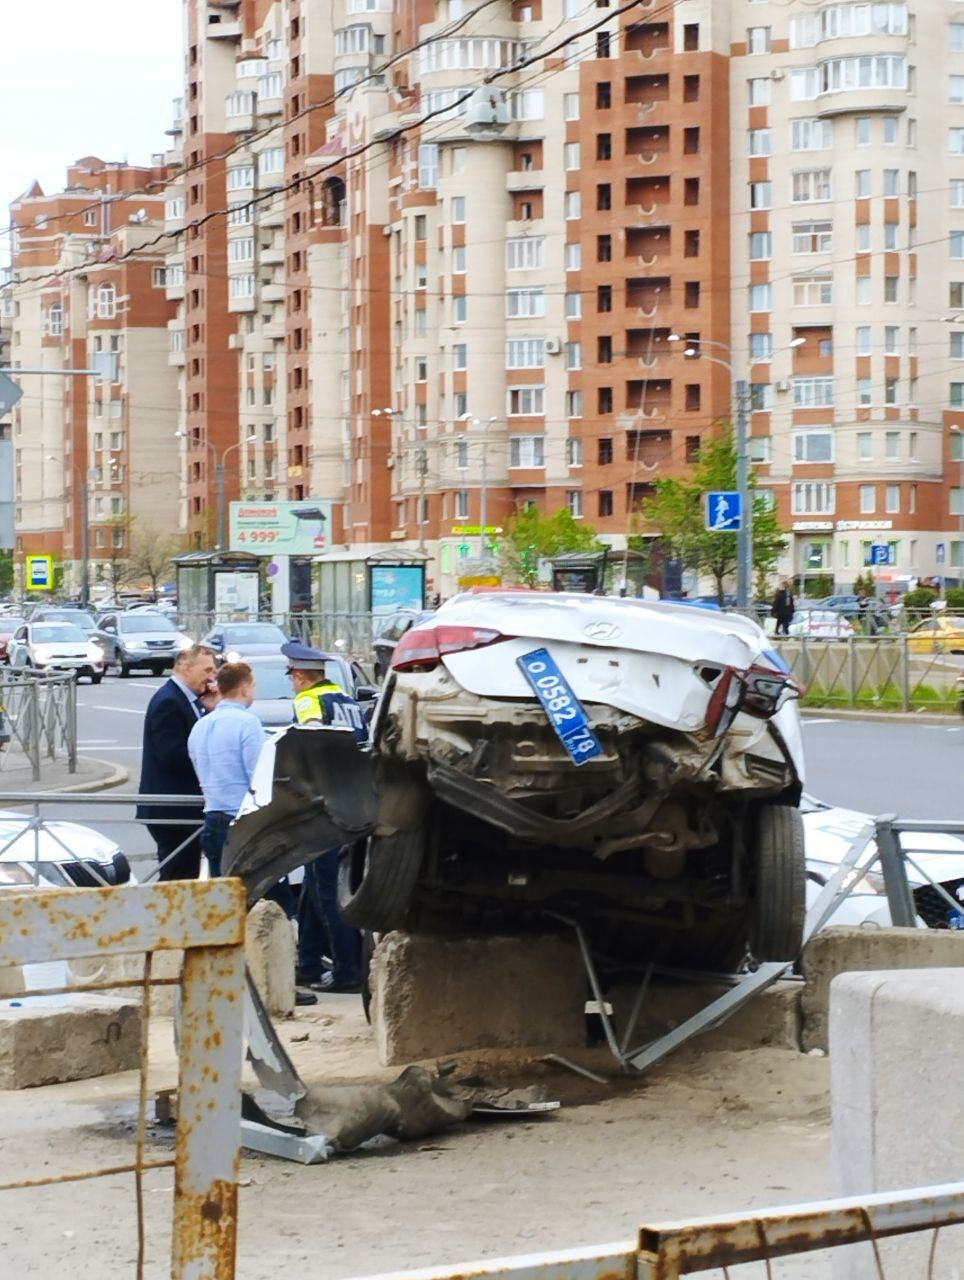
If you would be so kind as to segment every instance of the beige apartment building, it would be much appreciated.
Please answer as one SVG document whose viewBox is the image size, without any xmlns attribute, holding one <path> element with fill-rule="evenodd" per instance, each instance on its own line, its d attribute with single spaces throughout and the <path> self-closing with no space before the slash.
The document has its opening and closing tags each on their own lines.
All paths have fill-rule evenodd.
<svg viewBox="0 0 964 1280">
<path fill-rule="evenodd" d="M 128 559 L 137 530 L 167 535 L 177 528 L 179 473 L 170 441 L 177 418 L 177 390 L 167 365 L 167 322 L 172 309 L 165 299 L 163 256 L 151 243 L 161 229 L 166 168 L 160 161 L 149 167 L 133 167 L 86 157 L 68 168 L 65 190 L 48 196 L 35 184 L 11 206 L 12 243 L 10 268 L 0 291 L 0 308 L 10 364 L 28 371 L 19 379 L 24 394 L 9 418 L 15 465 L 16 569 L 22 573 L 24 554 L 50 554 L 62 567 L 65 590 L 79 591 L 84 523 L 89 536 L 91 596 L 107 593 L 114 580 L 113 566 Z M 98 371 L 98 376 L 65 376 L 68 369 Z"/>
</svg>

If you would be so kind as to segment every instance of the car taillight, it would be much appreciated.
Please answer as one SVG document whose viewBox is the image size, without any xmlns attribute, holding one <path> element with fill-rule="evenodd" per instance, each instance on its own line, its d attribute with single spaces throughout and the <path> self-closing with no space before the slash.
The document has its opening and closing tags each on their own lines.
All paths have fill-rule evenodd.
<svg viewBox="0 0 964 1280">
<path fill-rule="evenodd" d="M 404 634 L 395 647 L 392 658 L 392 668 L 397 671 L 430 671 L 437 667 L 442 657 L 450 654 L 482 648 L 510 638 L 493 629 L 442 624 L 411 629 Z"/>
<path fill-rule="evenodd" d="M 761 719 L 770 719 L 789 699 L 801 697 L 804 688 L 786 671 L 755 665 L 743 671 L 730 667 L 723 669 L 710 697 L 704 728 L 710 737 L 719 737 L 730 729 L 737 715 L 742 712 Z"/>
</svg>

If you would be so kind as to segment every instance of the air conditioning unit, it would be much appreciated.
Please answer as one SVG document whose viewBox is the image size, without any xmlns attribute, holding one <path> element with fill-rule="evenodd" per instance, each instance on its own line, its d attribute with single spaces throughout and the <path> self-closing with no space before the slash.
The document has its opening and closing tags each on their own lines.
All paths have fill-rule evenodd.
<svg viewBox="0 0 964 1280">
<path fill-rule="evenodd" d="M 781 68 L 773 68 L 770 73 L 770 79 L 778 81 L 783 79 L 785 74 L 784 70 Z"/>
<path fill-rule="evenodd" d="M 558 355 L 562 352 L 563 344 L 561 340 L 557 338 L 547 338 L 545 341 L 545 353 L 549 355 Z"/>
<path fill-rule="evenodd" d="M 790 380 L 778 380 L 774 385 L 776 392 L 786 393 L 790 391 L 791 387 Z"/>
</svg>

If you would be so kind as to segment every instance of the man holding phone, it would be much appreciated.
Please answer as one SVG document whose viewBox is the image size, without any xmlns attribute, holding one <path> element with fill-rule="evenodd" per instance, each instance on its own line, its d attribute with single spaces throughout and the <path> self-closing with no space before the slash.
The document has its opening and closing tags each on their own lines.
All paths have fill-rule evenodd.
<svg viewBox="0 0 964 1280">
<path fill-rule="evenodd" d="M 188 736 L 199 718 L 215 706 L 219 698 L 213 653 L 203 646 L 195 645 L 177 655 L 171 677 L 154 694 L 148 704 L 144 724 L 140 793 L 144 795 L 170 795 L 199 796 L 197 808 L 146 803 L 138 806 L 137 817 L 147 819 L 148 829 L 157 846 L 160 880 L 190 879 L 198 877 L 200 867 L 200 830 L 203 819 L 200 785 L 188 752 Z"/>
</svg>

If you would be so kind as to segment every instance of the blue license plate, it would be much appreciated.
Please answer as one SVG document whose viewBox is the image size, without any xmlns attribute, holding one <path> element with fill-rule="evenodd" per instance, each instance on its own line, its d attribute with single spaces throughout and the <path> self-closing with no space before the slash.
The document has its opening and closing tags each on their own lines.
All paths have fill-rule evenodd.
<svg viewBox="0 0 964 1280">
<path fill-rule="evenodd" d="M 574 764 L 580 765 L 601 754 L 601 745 L 589 725 L 587 715 L 547 649 L 541 648 L 520 656 L 516 661 L 541 703 L 553 727 Z"/>
</svg>

